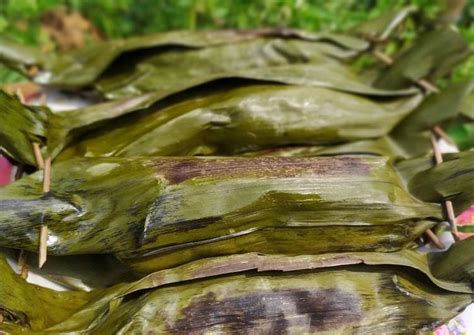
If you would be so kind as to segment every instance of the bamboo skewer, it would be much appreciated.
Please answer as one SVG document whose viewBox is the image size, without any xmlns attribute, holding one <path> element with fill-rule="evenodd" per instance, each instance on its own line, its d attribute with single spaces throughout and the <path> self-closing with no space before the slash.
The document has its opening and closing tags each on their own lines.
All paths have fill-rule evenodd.
<svg viewBox="0 0 474 335">
<path fill-rule="evenodd" d="M 416 83 L 427 91 L 427 92 L 432 93 L 440 93 L 440 91 L 437 87 L 426 80 L 422 79 L 420 79 L 416 81 Z"/>
<path fill-rule="evenodd" d="M 455 216 L 452 202 L 448 200 L 449 201 L 445 201 L 445 207 L 449 222 L 450 222 L 451 228 L 455 239 L 459 239 L 458 237 L 458 233 L 456 216 Z"/>
<path fill-rule="evenodd" d="M 44 162 L 41 151 L 40 146 L 40 144 L 36 142 L 33 142 L 32 144 L 35 158 L 39 169 L 44 169 Z"/>
<path fill-rule="evenodd" d="M 430 139 L 436 164 L 439 164 L 443 162 L 442 154 L 439 148 L 435 134 L 444 139 L 450 144 L 457 147 L 453 140 L 444 131 L 440 126 L 433 127 Z M 456 219 L 451 201 L 445 201 L 444 204 L 448 221 L 450 225 L 452 234 L 455 240 L 459 240 Z M 425 79 L 420 79 L 415 82 L 429 94 L 433 93 L 437 94 L 440 93 L 440 89 Z M 391 57 L 385 54 L 375 47 L 372 51 L 372 55 L 381 62 L 387 65 L 391 65 L 395 62 Z M 439 248 L 444 248 L 443 244 L 432 231 L 430 228 L 425 233 L 432 243 Z"/>
<path fill-rule="evenodd" d="M 44 159 L 41 152 L 40 143 L 34 142 L 33 141 L 32 146 L 35 158 L 38 168 L 43 170 L 43 175 L 42 190 L 44 194 L 50 193 L 51 177 L 51 158 Z M 43 223 L 40 229 L 39 236 L 38 259 L 38 267 L 41 268 L 45 263 L 47 259 L 47 250 L 48 230 L 48 226 Z M 25 104 L 25 100 L 20 90 L 17 90 L 17 94 L 22 104 Z M 41 98 L 41 103 L 45 104 L 47 100 L 46 94 L 43 94 Z M 22 254 L 21 252 L 19 261 L 19 265 L 23 264 Z M 24 276 L 22 267 L 20 275 Z"/>
<path fill-rule="evenodd" d="M 22 92 L 19 88 L 17 88 L 15 93 L 22 104 L 25 104 L 25 100 L 24 96 Z"/>
<path fill-rule="evenodd" d="M 41 268 L 47 260 L 47 249 L 48 229 L 47 225 L 43 224 L 40 229 L 39 246 L 38 255 L 39 253 L 38 263 L 38 267 Z M 43 193 L 46 194 L 50 192 L 51 167 L 51 158 L 46 158 L 43 171 Z"/>
<path fill-rule="evenodd" d="M 28 276 L 28 267 L 26 263 L 26 258 L 27 256 L 26 251 L 22 250 L 21 249 L 19 255 L 18 259 L 18 263 L 19 273 L 20 277 L 26 280 Z"/>
<path fill-rule="evenodd" d="M 436 138 L 433 133 L 432 133 L 430 137 L 432 148 L 434 156 L 435 162 L 437 165 L 442 163 L 443 161 L 442 155 L 438 145 L 437 142 Z"/>
<path fill-rule="evenodd" d="M 391 57 L 385 54 L 379 50 L 377 49 L 373 49 L 372 52 L 373 56 L 377 59 L 383 63 L 387 65 L 392 65 L 394 61 L 393 60 Z"/>
<path fill-rule="evenodd" d="M 38 258 L 38 266 L 40 269 L 44 265 L 47 260 L 47 249 L 48 231 L 48 227 L 44 222 L 40 229 L 39 243 Z M 43 163 L 43 179 L 42 190 L 44 194 L 50 193 L 51 179 L 51 158 L 49 157 L 44 160 L 41 154 L 40 156 Z M 41 98 L 41 104 L 45 104 L 47 100 L 47 95 L 43 94 Z"/>
<path fill-rule="evenodd" d="M 40 229 L 39 247 L 39 251 L 38 266 L 40 269 L 44 265 L 47 259 L 47 246 L 48 232 L 48 228 L 46 225 L 42 225 Z"/>
<path fill-rule="evenodd" d="M 425 232 L 425 234 L 436 247 L 440 249 L 444 249 L 445 247 L 445 246 L 437 236 L 431 229 L 427 229 Z"/>
<path fill-rule="evenodd" d="M 47 158 L 45 161 L 44 167 L 43 172 L 44 170 L 43 179 L 43 193 L 48 193 L 50 192 L 50 188 L 51 170 L 51 158 Z"/>
<path fill-rule="evenodd" d="M 449 144 L 457 148 L 457 146 L 456 144 L 451 138 L 441 127 L 437 126 L 436 126 L 432 129 L 434 133 L 441 138 L 442 138 Z"/>
<path fill-rule="evenodd" d="M 454 212 L 453 206 L 451 201 L 447 200 L 445 201 L 444 202 L 444 206 L 446 213 L 447 218 L 450 225 L 452 234 L 455 240 L 459 240 L 458 233 L 456 218 Z M 436 164 L 440 164 L 444 161 L 443 160 L 442 154 L 440 150 L 435 136 L 434 131 L 433 131 L 431 135 L 431 142 L 434 155 Z"/>
</svg>

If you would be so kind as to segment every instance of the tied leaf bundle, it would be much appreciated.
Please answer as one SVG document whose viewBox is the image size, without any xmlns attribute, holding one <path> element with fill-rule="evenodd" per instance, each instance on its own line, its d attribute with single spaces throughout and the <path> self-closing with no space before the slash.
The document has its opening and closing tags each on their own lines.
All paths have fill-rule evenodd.
<svg viewBox="0 0 474 335">
<path fill-rule="evenodd" d="M 441 220 L 439 205 L 419 201 L 406 190 L 403 182 L 385 158 L 373 156 L 338 156 L 334 157 L 300 158 L 269 157 L 259 158 L 121 158 L 77 159 L 55 164 L 52 180 L 52 192 L 42 196 L 40 172 L 25 178 L 3 189 L 0 195 L 0 246 L 35 251 L 38 247 L 38 237 L 30 233 L 47 220 L 50 231 L 48 249 L 51 255 L 114 253 L 149 272 L 205 257 L 246 252 L 261 252 L 267 254 L 311 254 L 339 251 L 393 251 L 412 246 L 414 240 Z M 433 202 L 429 194 L 438 191 L 440 198 L 436 201 L 452 199 L 459 212 L 472 200 L 472 154 L 465 154 L 461 158 L 412 176 L 409 187 Z M 466 179 L 467 183 L 442 183 L 443 179 L 452 180 L 459 175 Z M 425 183 L 423 177 L 427 175 L 441 183 Z M 458 198 L 451 198 L 452 193 L 464 195 Z"/>
<path fill-rule="evenodd" d="M 152 334 L 253 333 L 328 334 L 405 333 L 430 330 L 456 315 L 474 301 L 474 237 L 460 242 L 440 252 L 421 252 L 418 247 L 427 245 L 427 236 L 441 230 L 447 202 L 455 216 L 474 203 L 474 152 L 464 152 L 438 157 L 434 166 L 429 139 L 434 126 L 466 126 L 473 83 L 456 83 L 433 95 L 419 89 L 424 80 L 437 80 L 470 54 L 466 42 L 450 27 L 438 27 L 425 33 L 388 66 L 357 73 L 349 62 L 366 53 L 376 54 L 377 45 L 398 32 L 396 28 L 415 10 L 409 7 L 355 27 L 348 34 L 315 33 L 289 29 L 264 29 L 247 31 L 171 32 L 104 43 L 76 51 L 48 56 L 0 38 L 0 60 L 42 84 L 71 91 L 93 91 L 105 101 L 84 108 L 57 112 L 45 107 L 29 106 L 0 91 L 0 150 L 31 173 L 0 190 L 0 332 L 15 334 L 71 334 L 146 333 Z M 60 292 L 26 283 L 23 270 L 34 267 L 37 250 L 47 263 L 37 273 L 70 291 Z M 20 249 L 18 276 L 7 263 Z"/>
<path fill-rule="evenodd" d="M 465 98 L 472 83 L 460 83 L 452 86 L 444 92 L 424 99 L 419 94 L 402 97 L 391 97 L 381 100 L 324 88 L 289 85 L 252 85 L 215 92 L 199 93 L 180 102 L 158 103 L 160 94 L 149 94 L 129 99 L 113 101 L 84 108 L 56 113 L 44 108 L 34 108 L 22 105 L 14 98 L 0 93 L 1 108 L 6 111 L 0 115 L 3 121 L 0 128 L 4 138 L 2 146 L 9 155 L 16 160 L 30 165 L 36 165 L 30 142 L 43 142 L 47 156 L 64 160 L 82 156 L 94 157 L 107 156 L 137 156 L 220 155 L 241 154 L 284 146 L 316 146 L 309 150 L 314 154 L 358 153 L 363 152 L 401 158 L 415 157 L 430 152 L 428 130 L 439 123 L 454 119 L 459 115 L 458 108 Z M 26 119 L 18 125 L 19 118 Z"/>
<path fill-rule="evenodd" d="M 5 283 L 0 289 L 0 296 L 6 297 L 0 310 L 11 322 L 3 328 L 9 332 L 34 334 L 43 332 L 66 334 L 80 332 L 99 334 L 106 332 L 133 332 L 196 333 L 207 331 L 233 333 L 237 331 L 270 333 L 275 331 L 312 333 L 319 332 L 343 333 L 392 332 L 409 332 L 415 329 L 430 329 L 444 319 L 451 317 L 473 300 L 469 279 L 455 282 L 435 277 L 436 266 L 450 264 L 455 256 L 450 251 L 442 254 L 428 266 L 427 257 L 413 251 L 405 251 L 400 253 L 345 253 L 308 256 L 266 256 L 255 254 L 246 254 L 204 259 L 151 274 L 137 281 L 85 292 L 56 292 L 27 284 L 15 275 L 3 259 L 0 263 Z M 15 297 L 5 293 L 13 289 L 19 294 Z M 472 246 L 473 238 L 465 242 Z M 49 305 L 47 310 L 38 307 Z M 61 307 L 66 302 L 68 309 Z M 35 297 L 29 294 L 35 290 Z"/>
</svg>

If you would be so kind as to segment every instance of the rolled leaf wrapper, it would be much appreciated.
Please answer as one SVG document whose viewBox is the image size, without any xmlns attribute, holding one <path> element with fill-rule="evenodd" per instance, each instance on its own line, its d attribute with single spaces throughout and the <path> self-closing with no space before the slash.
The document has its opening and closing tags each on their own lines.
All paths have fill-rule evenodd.
<svg viewBox="0 0 474 335">
<path fill-rule="evenodd" d="M 174 268 L 156 272 L 139 280 L 89 292 L 58 292 L 28 284 L 12 272 L 3 257 L 0 261 L 2 277 L 0 314 L 5 317 L 0 329 L 8 333 L 68 333 L 81 332 L 95 334 L 107 332 L 132 332 L 145 333 L 149 331 L 168 333 L 236 332 L 237 328 L 249 332 L 273 332 L 277 331 L 313 333 L 321 332 L 340 333 L 394 332 L 432 329 L 465 308 L 473 299 L 472 290 L 467 281 L 454 282 L 436 278 L 431 272 L 426 256 L 412 251 L 405 251 L 400 253 L 359 253 L 288 257 L 279 255 L 267 256 L 256 254 L 246 254 L 204 259 Z"/>
<path fill-rule="evenodd" d="M 367 49 L 369 45 L 365 40 L 348 35 L 329 33 L 316 33 L 290 29 L 258 29 L 245 31 L 226 30 L 216 31 L 178 31 L 153 34 L 121 40 L 108 41 L 80 49 L 58 54 L 51 54 L 47 57 L 38 50 L 32 49 L 5 39 L 0 39 L 0 61 L 13 68 L 19 70 L 36 82 L 45 85 L 74 89 L 90 86 L 104 74 L 133 71 L 141 61 L 163 54 L 177 54 L 200 50 L 217 48 L 227 45 L 237 45 L 255 40 L 270 41 L 274 40 L 312 42 L 307 45 L 313 44 L 320 47 L 331 55 L 345 58 Z M 302 58 L 288 56 L 274 48 L 275 54 L 291 63 L 304 61 Z M 270 59 L 271 54 L 253 53 L 254 58 L 260 60 Z M 225 56 L 218 53 L 214 59 L 216 63 L 224 60 Z M 36 67 L 35 71 L 31 71 L 32 67 Z M 271 44 L 265 44 L 271 49 Z M 227 64 L 231 69 L 233 64 Z"/>
<path fill-rule="evenodd" d="M 64 255 L 94 253 L 113 253 L 131 261 L 152 262 L 155 269 L 166 268 L 204 257 L 246 252 L 301 254 L 342 251 L 394 251 L 413 246 L 413 241 L 427 229 L 442 220 L 439 204 L 421 202 L 406 191 L 404 184 L 386 158 L 362 155 L 308 158 L 265 157 L 257 158 L 110 158 L 71 160 L 53 165 L 51 193 L 43 195 L 41 189 L 41 173 L 36 173 L 0 190 L 0 246 L 37 251 L 37 228 L 46 222 L 49 228 L 48 252 L 53 255 Z M 454 166 L 448 162 L 434 169 L 432 178 L 445 178 L 447 174 L 454 176 L 470 162 L 471 155 Z M 456 183 L 454 188 L 460 194 L 471 186 Z M 456 207 L 458 198 L 453 198 Z"/>
<path fill-rule="evenodd" d="M 193 61 L 193 69 L 203 74 L 208 74 L 246 68 L 269 66 L 285 63 L 300 63 L 308 62 L 308 56 L 315 51 L 340 59 L 356 56 L 371 46 L 365 39 L 385 39 L 414 11 L 414 7 L 405 7 L 398 11 L 394 11 L 373 20 L 366 21 L 363 25 L 357 27 L 347 34 L 317 33 L 292 29 L 262 29 L 242 31 L 229 30 L 213 31 L 180 31 L 160 33 L 120 40 L 108 41 L 69 52 L 45 55 L 38 50 L 15 43 L 7 39 L 0 39 L 0 62 L 27 75 L 33 80 L 41 84 L 73 89 L 91 86 L 100 79 L 104 82 L 114 83 L 109 79 L 131 75 L 136 78 L 143 68 L 159 66 L 166 71 L 168 66 L 182 68 L 182 60 Z M 126 94 L 135 94 L 130 88 Z M 163 61 L 156 62 L 162 56 Z M 244 44 L 249 43 L 251 48 Z"/>
<path fill-rule="evenodd" d="M 459 115 L 459 107 L 466 98 L 471 86 L 470 82 L 454 84 L 440 94 L 431 96 L 423 101 L 421 96 L 392 97 L 382 100 L 325 88 L 290 85 L 246 85 L 242 87 L 199 93 L 185 97 L 182 102 L 160 102 L 161 93 L 155 93 L 128 99 L 115 101 L 74 110 L 56 113 L 44 108 L 22 106 L 16 99 L 0 93 L 0 117 L 3 121 L 0 125 L 1 146 L 13 159 L 31 165 L 35 165 L 31 142 L 42 142 L 46 156 L 64 160 L 79 156 L 121 156 L 154 155 L 167 156 L 190 155 L 232 155 L 271 149 L 276 147 L 310 145 L 319 147 L 309 150 L 316 155 L 352 153 L 367 153 L 399 158 L 408 158 L 426 154 L 430 151 L 429 128 L 455 118 Z"/>
</svg>

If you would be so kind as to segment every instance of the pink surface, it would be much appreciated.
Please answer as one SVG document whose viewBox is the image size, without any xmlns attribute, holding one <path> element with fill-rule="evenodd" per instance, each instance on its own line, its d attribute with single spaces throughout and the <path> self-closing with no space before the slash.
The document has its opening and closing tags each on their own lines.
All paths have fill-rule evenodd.
<svg viewBox="0 0 474 335">
<path fill-rule="evenodd" d="M 4 157 L 0 155 L 0 186 L 2 186 L 6 185 L 10 183 L 13 169 L 13 167 L 9 161 Z"/>
</svg>

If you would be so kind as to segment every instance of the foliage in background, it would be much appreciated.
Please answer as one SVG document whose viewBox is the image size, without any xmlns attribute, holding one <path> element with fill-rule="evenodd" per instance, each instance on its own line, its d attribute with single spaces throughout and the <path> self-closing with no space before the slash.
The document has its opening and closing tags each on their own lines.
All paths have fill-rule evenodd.
<svg viewBox="0 0 474 335">
<path fill-rule="evenodd" d="M 430 0 L 258 0 L 159 0 L 5 0 L 0 0 L 0 34 L 25 44 L 41 46 L 46 50 L 53 50 L 56 46 L 41 24 L 41 19 L 45 12 L 59 8 L 80 12 L 96 26 L 104 38 L 118 38 L 160 31 L 183 29 L 250 28 L 265 26 L 295 27 L 311 30 L 343 30 L 388 11 L 410 4 L 415 5 L 422 9 L 421 17 L 434 18 L 441 8 L 441 2 Z M 474 44 L 474 0 L 467 0 L 467 4 L 459 24 L 463 32 L 470 42 Z M 455 79 L 474 77 L 474 61 L 472 57 L 455 75 Z M 19 75 L 0 66 L 0 82 L 9 82 L 21 79 Z M 415 31 L 412 27 L 406 31 L 403 37 L 411 41 L 415 35 Z"/>
</svg>

